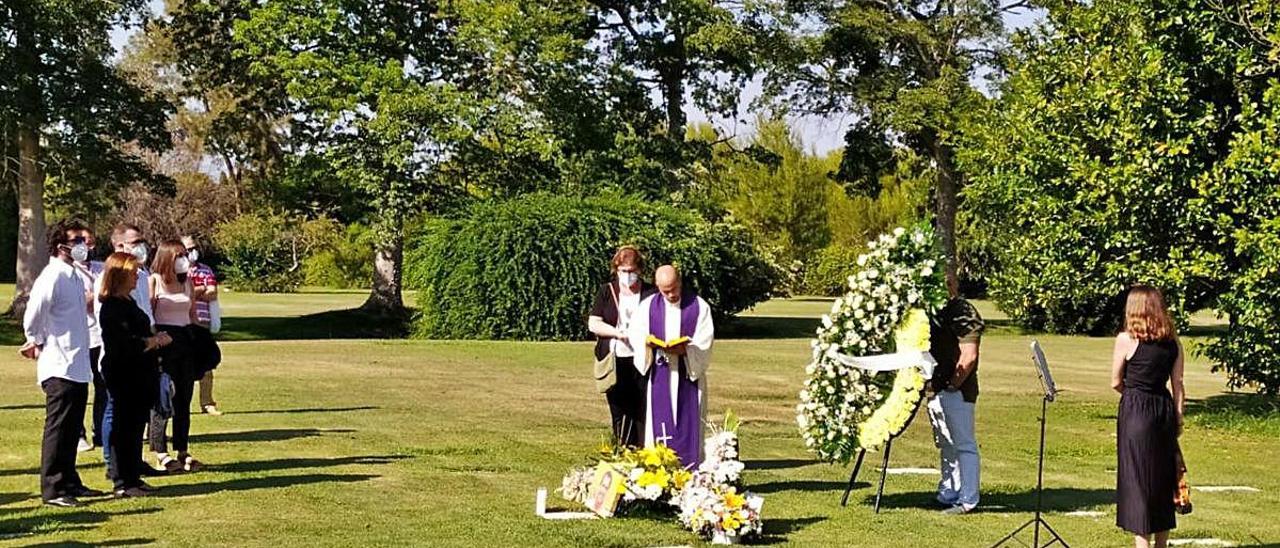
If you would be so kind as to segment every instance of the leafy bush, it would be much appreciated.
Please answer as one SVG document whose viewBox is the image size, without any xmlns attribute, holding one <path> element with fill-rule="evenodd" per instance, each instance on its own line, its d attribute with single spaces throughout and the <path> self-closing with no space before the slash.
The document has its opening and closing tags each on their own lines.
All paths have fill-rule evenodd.
<svg viewBox="0 0 1280 548">
<path fill-rule="evenodd" d="M 226 284 L 238 291 L 257 292 L 290 292 L 296 290 L 303 280 L 300 270 L 300 260 L 306 255 L 307 245 L 304 235 L 308 223 L 298 223 L 282 215 L 265 213 L 261 214 L 247 214 L 219 224 L 214 229 L 213 241 L 223 259 L 220 272 Z"/>
<path fill-rule="evenodd" d="M 804 294 L 827 296 L 836 296 L 844 294 L 848 289 L 848 278 L 857 270 L 856 259 L 863 249 L 834 245 L 824 249 L 819 252 L 805 271 L 805 276 L 802 288 Z"/>
<path fill-rule="evenodd" d="M 756 251 L 746 229 L 727 222 L 708 222 L 689 212 L 666 205 L 613 196 L 585 198 L 534 194 L 509 201 L 477 204 L 456 220 L 437 219 L 427 222 L 421 237 L 411 242 L 406 253 L 405 287 L 419 289 L 417 335 L 431 338 L 572 339 L 587 337 L 585 319 L 599 284 L 608 279 L 609 260 L 617 246 L 631 243 L 645 250 L 649 266 L 670 262 L 679 266 L 687 286 L 705 298 L 720 317 L 740 311 L 769 297 L 779 275 Z"/>
<path fill-rule="evenodd" d="M 371 229 L 358 223 L 342 227 L 338 222 L 328 219 L 314 221 L 316 232 L 308 238 L 312 243 L 311 252 L 302 263 L 304 283 L 309 286 L 350 289 L 368 288 L 372 278 L 376 235 Z"/>
</svg>

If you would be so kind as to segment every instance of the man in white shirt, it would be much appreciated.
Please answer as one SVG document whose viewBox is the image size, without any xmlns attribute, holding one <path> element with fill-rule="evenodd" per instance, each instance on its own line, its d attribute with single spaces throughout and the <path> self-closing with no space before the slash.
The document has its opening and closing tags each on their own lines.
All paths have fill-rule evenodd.
<svg viewBox="0 0 1280 548">
<path fill-rule="evenodd" d="M 79 256 L 88 251 L 84 242 L 73 243 L 69 222 L 63 221 L 51 227 L 48 237 L 51 260 L 33 284 L 24 319 L 24 331 L 27 341 L 19 350 L 24 357 L 37 360 L 38 381 L 46 395 L 46 419 L 42 445 L 40 470 L 42 498 L 47 505 L 63 507 L 80 506 L 77 497 L 100 496 L 105 493 L 85 487 L 76 470 L 77 443 L 82 430 L 89 383 L 92 379 L 89 357 L 90 348 L 85 287 L 73 264 L 73 255 Z"/>
</svg>

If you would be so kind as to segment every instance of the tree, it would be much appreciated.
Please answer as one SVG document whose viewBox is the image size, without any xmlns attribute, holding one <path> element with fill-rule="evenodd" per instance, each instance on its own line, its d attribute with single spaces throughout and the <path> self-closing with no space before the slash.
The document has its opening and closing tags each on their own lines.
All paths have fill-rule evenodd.
<svg viewBox="0 0 1280 548">
<path fill-rule="evenodd" d="M 971 84 L 979 67 L 997 65 L 1005 32 L 1002 15 L 1029 7 L 1026 1 L 968 0 L 810 0 L 798 2 L 775 2 L 776 28 L 765 93 L 797 108 L 820 114 L 853 113 L 859 120 L 848 134 L 841 177 L 857 190 L 874 196 L 879 175 L 894 172 L 894 147 L 905 147 L 928 161 L 934 180 L 934 217 L 948 261 L 947 276 L 953 280 L 957 278 L 956 215 L 962 176 L 954 162 L 954 144 L 964 116 L 980 107 L 985 98 Z"/>
<path fill-rule="evenodd" d="M 587 0 L 597 21 L 598 37 L 603 43 L 604 52 L 617 67 L 629 71 L 640 81 L 654 86 L 660 93 L 665 116 L 667 137 L 676 142 L 684 140 L 687 118 L 684 111 L 687 95 L 691 94 L 695 104 L 708 111 L 732 115 L 736 114 L 741 88 L 754 72 L 755 28 L 759 27 L 758 14 L 743 9 L 743 2 L 720 0 Z"/>
<path fill-rule="evenodd" d="M 446 17 L 436 2 L 392 2 L 325 0 L 285 0 L 256 7 L 235 28 L 236 58 L 249 59 L 248 70 L 253 77 L 282 77 L 308 158 L 336 174 L 363 198 L 378 238 L 372 291 L 364 309 L 393 316 L 404 313 L 401 285 L 405 221 L 440 191 L 439 167 L 469 133 L 463 123 L 484 108 L 478 97 L 463 90 L 468 60 L 458 54 L 450 39 L 457 22 Z"/>
<path fill-rule="evenodd" d="M 1233 385 L 1280 394 L 1280 337 L 1275 320 L 1280 311 L 1280 224 L 1280 62 L 1280 27 L 1274 20 L 1275 2 L 1257 1 L 1227 7 L 1211 0 L 1109 1 L 1053 8 L 1045 31 L 1022 44 L 1012 76 L 997 106 L 967 133 L 961 161 L 973 179 L 968 193 L 975 220 L 1000 250 L 993 274 L 993 296 L 1014 318 L 1029 326 L 1057 331 L 1108 332 L 1119 324 L 1123 294 L 1133 282 L 1153 283 L 1165 290 L 1179 316 L 1210 306 L 1228 318 L 1228 329 L 1204 349 Z"/>
<path fill-rule="evenodd" d="M 31 284 L 48 259 L 44 244 L 46 193 L 65 213 L 82 214 L 104 207 L 100 198 L 126 182 L 143 181 L 162 188 L 168 181 L 152 176 L 131 151 L 164 149 L 168 143 L 163 103 L 127 82 L 110 62 L 112 51 L 107 34 L 112 27 L 134 25 L 147 9 L 144 0 L 116 2 L 61 2 L 35 0 L 20 2 L 7 2 L 0 6 L 0 34 L 10 38 L 0 41 L 0 70 L 11 77 L 0 80 L 0 151 L 4 151 L 2 178 L 16 182 L 18 238 L 16 269 L 17 288 L 10 314 L 22 314 Z"/>
</svg>

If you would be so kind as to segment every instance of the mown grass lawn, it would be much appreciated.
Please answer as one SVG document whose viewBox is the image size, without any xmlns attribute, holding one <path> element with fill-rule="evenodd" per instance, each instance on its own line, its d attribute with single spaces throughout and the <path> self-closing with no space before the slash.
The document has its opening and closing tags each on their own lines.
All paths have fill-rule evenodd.
<svg viewBox="0 0 1280 548">
<path fill-rule="evenodd" d="M 216 390 L 226 416 L 195 416 L 192 452 L 210 465 L 207 472 L 157 480 L 162 497 L 129 501 L 99 501 L 83 509 L 57 510 L 39 507 L 36 471 L 43 410 L 31 363 L 20 360 L 11 346 L 0 348 L 0 546 L 58 545 L 291 546 L 654 546 L 699 544 L 671 520 L 618 519 L 587 522 L 550 522 L 533 516 L 534 489 L 557 486 L 566 468 L 581 463 L 607 432 L 607 410 L 588 376 L 589 343 L 430 342 L 351 339 L 371 330 L 334 311 L 360 305 L 363 294 L 328 292 L 282 296 L 228 294 L 225 303 L 229 336 Z M 766 544 L 805 546 L 987 546 L 1029 518 L 1033 499 L 1040 390 L 1027 356 L 1028 337 L 997 320 L 983 347 L 978 433 L 983 453 L 983 511 L 954 519 L 929 510 L 933 477 L 890 475 L 882 513 L 874 515 L 869 504 L 878 456 L 871 456 L 848 508 L 838 506 L 849 468 L 814 462 L 804 449 L 794 425 L 794 406 L 809 351 L 805 337 L 828 304 L 820 299 L 768 303 L 730 328 L 718 344 L 710 382 L 712 416 L 731 408 L 743 417 L 742 440 L 749 487 L 765 496 Z M 1224 379 L 1198 358 L 1189 366 L 1188 390 L 1195 403 L 1184 443 L 1194 485 L 1248 485 L 1259 492 L 1196 492 L 1194 513 L 1181 519 L 1175 538 L 1217 538 L 1247 546 L 1280 544 L 1280 418 L 1256 399 L 1223 394 Z M 1108 389 L 1108 339 L 1042 336 L 1064 394 L 1051 407 L 1045 503 L 1049 521 L 1075 546 L 1125 546 L 1132 541 L 1114 527 L 1114 419 L 1117 396 Z M 937 467 L 927 420 L 920 419 L 895 446 L 890 467 Z M 81 473 L 91 486 L 106 487 L 99 452 L 81 456 Z M 1078 511 L 1103 512 L 1100 517 L 1068 515 Z M 553 506 L 569 506 L 552 495 Z"/>
</svg>

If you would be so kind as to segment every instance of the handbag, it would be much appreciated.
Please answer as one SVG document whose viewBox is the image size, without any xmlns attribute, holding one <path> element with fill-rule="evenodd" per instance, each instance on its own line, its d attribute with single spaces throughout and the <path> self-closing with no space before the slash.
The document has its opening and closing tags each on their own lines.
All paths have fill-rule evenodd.
<svg viewBox="0 0 1280 548">
<path fill-rule="evenodd" d="M 616 357 L 612 349 L 605 356 L 594 361 L 593 372 L 593 377 L 595 380 L 596 388 L 599 393 L 606 393 L 614 387 L 617 383 L 616 362 Z M 616 310 L 619 306 L 617 297 L 614 292 L 612 284 L 609 284 L 610 294 L 613 298 Z"/>
<path fill-rule="evenodd" d="M 1176 464 L 1178 477 L 1177 486 L 1174 495 L 1174 502 L 1176 513 L 1184 515 L 1189 514 L 1193 511 L 1193 506 L 1190 499 L 1190 489 L 1186 477 L 1187 470 L 1182 452 L 1179 447 L 1177 454 Z"/>
</svg>

